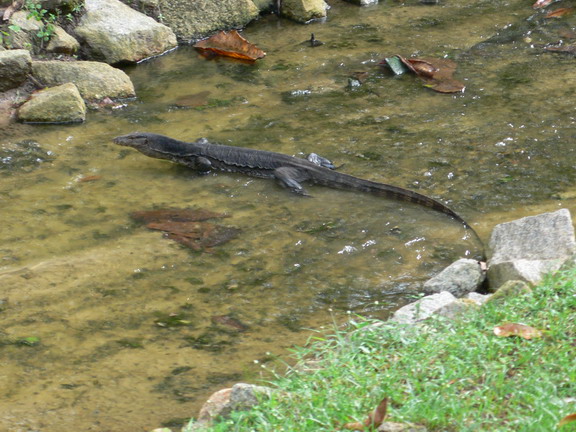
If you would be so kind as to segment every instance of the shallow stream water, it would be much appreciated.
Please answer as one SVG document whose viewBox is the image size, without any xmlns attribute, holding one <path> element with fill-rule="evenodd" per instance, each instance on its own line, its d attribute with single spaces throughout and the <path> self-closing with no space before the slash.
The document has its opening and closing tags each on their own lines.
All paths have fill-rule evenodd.
<svg viewBox="0 0 576 432">
<path fill-rule="evenodd" d="M 442 201 L 461 214 L 485 241 L 495 224 L 525 216 L 575 205 L 574 98 L 576 87 L 574 57 L 543 52 L 542 45 L 562 39 L 573 44 L 575 17 L 546 20 L 523 1 L 447 1 L 430 7 L 416 1 L 386 2 L 365 9 L 334 0 L 327 21 L 302 26 L 273 16 L 264 17 L 243 31 L 245 37 L 268 53 L 254 65 L 222 58 L 208 60 L 188 46 L 127 69 L 136 87 L 138 99 L 116 107 L 90 112 L 86 124 L 67 126 L 16 125 L 0 132 L 0 431 L 145 431 L 193 416 L 209 393 L 238 381 L 258 382 L 262 364 L 287 357 L 287 348 L 307 341 L 314 331 L 344 320 L 348 312 L 381 318 L 417 297 L 425 280 L 459 257 L 476 256 L 482 250 L 472 235 L 448 217 L 415 205 L 308 185 L 309 199 L 294 195 L 271 181 L 220 173 L 200 177 L 186 169 L 112 144 L 113 137 L 140 129 L 191 141 L 203 136 L 217 142 L 302 156 L 313 151 L 334 161 L 342 172 L 414 190 Z M 242 229 L 239 237 L 206 253 L 193 252 L 132 221 L 129 214 L 141 210 L 188 207 L 210 209 L 230 216 L 213 222 Z M 467 84 L 464 94 L 435 94 L 413 75 L 394 76 L 379 64 L 384 57 L 394 55 L 453 58 L 459 65 L 455 77 Z M 313 33 L 325 44 L 314 49 L 303 43 Z M 366 73 L 361 86 L 349 85 L 359 71 Z"/>
</svg>

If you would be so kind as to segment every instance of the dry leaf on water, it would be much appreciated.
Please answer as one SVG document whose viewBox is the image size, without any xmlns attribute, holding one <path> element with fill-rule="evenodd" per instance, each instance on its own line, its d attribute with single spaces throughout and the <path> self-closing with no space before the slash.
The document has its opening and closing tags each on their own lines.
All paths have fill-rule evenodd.
<svg viewBox="0 0 576 432">
<path fill-rule="evenodd" d="M 253 61 L 264 57 L 267 53 L 250 43 L 235 30 L 228 32 L 222 31 L 207 39 L 198 42 L 193 46 L 203 53 L 220 55 L 244 60 Z"/>
<path fill-rule="evenodd" d="M 465 85 L 452 77 L 458 65 L 453 61 L 448 59 L 428 58 L 406 58 L 396 55 L 408 69 L 414 73 L 425 82 L 425 86 L 441 93 L 456 93 L 465 91 Z"/>
<path fill-rule="evenodd" d="M 525 339 L 530 339 L 537 338 L 542 336 L 542 332 L 537 329 L 523 324 L 513 323 L 507 323 L 500 326 L 495 327 L 493 331 L 495 335 L 501 337 L 518 336 Z"/>
<path fill-rule="evenodd" d="M 559 428 L 567 424 L 574 422 L 576 422 L 576 413 L 572 413 L 564 417 L 558 424 L 558 426 Z"/>
<path fill-rule="evenodd" d="M 569 15 L 574 12 L 575 8 L 560 8 L 546 14 L 544 18 L 559 18 L 564 16 Z"/>
<path fill-rule="evenodd" d="M 367 419 L 363 422 L 354 422 L 345 424 L 343 427 L 350 430 L 363 430 L 369 427 L 375 428 L 379 427 L 387 416 L 387 411 L 388 399 L 386 396 L 380 403 L 374 411 L 369 414 Z"/>
</svg>

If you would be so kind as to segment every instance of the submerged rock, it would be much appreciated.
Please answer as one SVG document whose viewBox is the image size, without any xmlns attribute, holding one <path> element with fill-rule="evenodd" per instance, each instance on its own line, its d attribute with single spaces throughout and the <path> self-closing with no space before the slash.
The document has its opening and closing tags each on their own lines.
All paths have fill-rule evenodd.
<svg viewBox="0 0 576 432">
<path fill-rule="evenodd" d="M 510 222 L 497 225 L 492 232 L 487 251 L 488 263 L 488 278 L 491 290 L 495 290 L 508 280 L 522 280 L 536 285 L 546 273 L 560 269 L 562 265 L 576 250 L 576 242 L 570 213 L 566 208 L 557 211 L 534 216 L 527 217 Z"/>
<path fill-rule="evenodd" d="M 0 92 L 2 92 L 20 86 L 27 78 L 31 70 L 31 66 L 32 60 L 29 51 L 22 49 L 18 49 L 14 50 L 10 50 L 0 51 Z"/>
<path fill-rule="evenodd" d="M 67 83 L 62 85 L 41 90 L 32 94 L 31 98 L 20 107 L 18 111 L 18 119 L 22 122 L 47 123 L 72 123 L 83 122 L 86 117 L 86 106 L 75 84 L 71 83 Z"/>
<path fill-rule="evenodd" d="M 88 61 L 73 61 L 69 62 L 51 61 L 32 61 L 32 72 L 34 77 L 42 84 L 48 86 L 54 86 L 72 82 L 77 86 L 80 93 L 85 101 L 90 101 L 101 100 L 107 97 L 112 98 L 129 98 L 135 96 L 134 86 L 126 73 L 105 63 Z"/>
<path fill-rule="evenodd" d="M 92 59 L 99 60 L 112 64 L 123 62 L 136 62 L 146 58 L 160 54 L 177 46 L 176 36 L 170 28 L 145 15 L 138 12 L 117 0 L 85 0 L 85 12 L 75 31 L 77 35 L 85 45 L 87 53 Z"/>
</svg>

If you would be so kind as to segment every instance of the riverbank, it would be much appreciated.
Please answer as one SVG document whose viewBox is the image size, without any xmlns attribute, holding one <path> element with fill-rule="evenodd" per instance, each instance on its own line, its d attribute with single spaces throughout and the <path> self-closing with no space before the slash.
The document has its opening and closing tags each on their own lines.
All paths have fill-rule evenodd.
<svg viewBox="0 0 576 432">
<path fill-rule="evenodd" d="M 285 374 L 277 376 L 270 385 L 276 390 L 251 411 L 232 412 L 231 418 L 211 426 L 210 431 L 331 431 L 345 429 L 341 426 L 352 421 L 363 421 L 385 396 L 389 398 L 387 421 L 414 423 L 413 429 L 394 430 L 463 431 L 493 430 L 498 431 L 575 431 L 575 423 L 558 428 L 559 420 L 576 411 L 576 372 L 574 368 L 576 324 L 576 265 L 573 261 L 554 275 L 548 277 L 530 293 L 492 302 L 456 321 L 436 315 L 423 325 L 413 327 L 392 322 L 378 323 L 359 317 L 351 318 L 345 329 L 336 328 L 332 337 L 320 336 L 307 347 L 296 349 L 294 356 L 298 363 Z M 542 331 L 542 336 L 531 339 L 497 336 L 493 329 L 505 323 L 522 323 Z"/>
</svg>

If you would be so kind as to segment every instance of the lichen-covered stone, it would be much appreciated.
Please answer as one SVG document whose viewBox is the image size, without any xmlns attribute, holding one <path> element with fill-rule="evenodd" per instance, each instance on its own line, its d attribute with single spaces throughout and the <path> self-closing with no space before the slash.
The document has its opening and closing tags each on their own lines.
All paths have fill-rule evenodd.
<svg viewBox="0 0 576 432">
<path fill-rule="evenodd" d="M 76 86 L 72 83 L 67 83 L 56 87 L 48 88 L 39 91 L 32 94 L 31 98 L 18 109 L 18 119 L 23 122 L 46 123 L 69 123 L 84 122 L 86 115 L 86 106 Z"/>
<path fill-rule="evenodd" d="M 187 0 L 159 0 L 159 8 L 162 12 L 163 22 L 172 29 L 179 39 L 187 43 L 207 36 L 216 31 L 243 27 L 259 16 L 260 10 L 252 0 L 208 0 L 191 2 Z"/>
<path fill-rule="evenodd" d="M 37 33 L 44 28 L 44 24 L 42 22 L 32 18 L 28 18 L 29 12 L 22 10 L 15 12 L 10 16 L 9 23 L 12 26 L 16 26 L 19 30 L 15 30 L 9 27 L 7 39 L 10 47 L 17 49 L 25 49 L 34 52 L 35 48 L 35 44 L 39 41 L 36 37 Z"/>
<path fill-rule="evenodd" d="M 390 319 L 390 321 L 406 324 L 412 324 L 430 317 L 435 312 L 444 306 L 456 300 L 455 296 L 448 292 L 442 292 L 424 297 L 417 301 L 409 304 L 397 310 Z"/>
<path fill-rule="evenodd" d="M 466 315 L 475 310 L 479 309 L 479 304 L 474 301 L 470 299 L 458 299 L 442 307 L 435 312 L 435 314 L 454 320 L 465 318 Z"/>
<path fill-rule="evenodd" d="M 28 75 L 31 71 L 31 66 L 32 60 L 30 54 L 27 50 L 20 49 L 18 50 L 10 50 L 0 51 L 0 91 L 5 91 L 19 86 L 26 80 Z"/>
<path fill-rule="evenodd" d="M 491 303 L 498 302 L 508 299 L 532 293 L 532 289 L 528 285 L 526 282 L 517 280 L 509 280 L 497 289 L 490 297 L 487 301 Z"/>
<path fill-rule="evenodd" d="M 112 99 L 119 98 L 129 98 L 135 96 L 135 92 L 134 87 L 129 77 L 121 70 L 113 67 L 105 63 L 88 61 L 65 62 L 57 61 L 32 61 L 32 71 L 33 75 L 38 81 L 47 86 L 54 86 L 63 84 L 69 82 L 76 84 L 80 93 L 85 101 L 93 101 L 101 100 L 107 97 Z"/>
<path fill-rule="evenodd" d="M 522 280 L 535 284 L 539 282 L 544 274 L 558 269 L 576 250 L 576 242 L 570 213 L 566 208 L 557 211 L 524 218 L 510 222 L 497 225 L 493 231 L 487 248 L 488 266 L 488 278 L 490 287 L 493 291 L 508 280 Z"/>
<path fill-rule="evenodd" d="M 470 259 L 461 259 L 456 261 L 429 280 L 424 283 L 424 292 L 429 293 L 447 291 L 451 293 L 456 297 L 462 297 L 467 294 L 476 290 L 481 286 L 485 278 L 485 273 L 482 269 L 478 261 Z"/>
<path fill-rule="evenodd" d="M 326 18 L 328 6 L 324 0 L 282 0 L 281 15 L 296 21 L 304 23 L 314 19 Z"/>
<path fill-rule="evenodd" d="M 79 42 L 73 37 L 66 32 L 63 28 L 59 26 L 54 26 L 54 32 L 51 36 L 49 43 L 46 47 L 46 51 L 54 53 L 58 53 L 70 55 L 74 54 L 79 50 L 80 46 Z"/>
<path fill-rule="evenodd" d="M 161 54 L 177 46 L 176 36 L 170 28 L 145 15 L 138 12 L 117 0 L 86 0 L 84 15 L 75 30 L 76 34 L 86 47 L 86 52 L 90 58 L 112 64 L 123 62 L 136 62 L 149 57 Z"/>
</svg>

